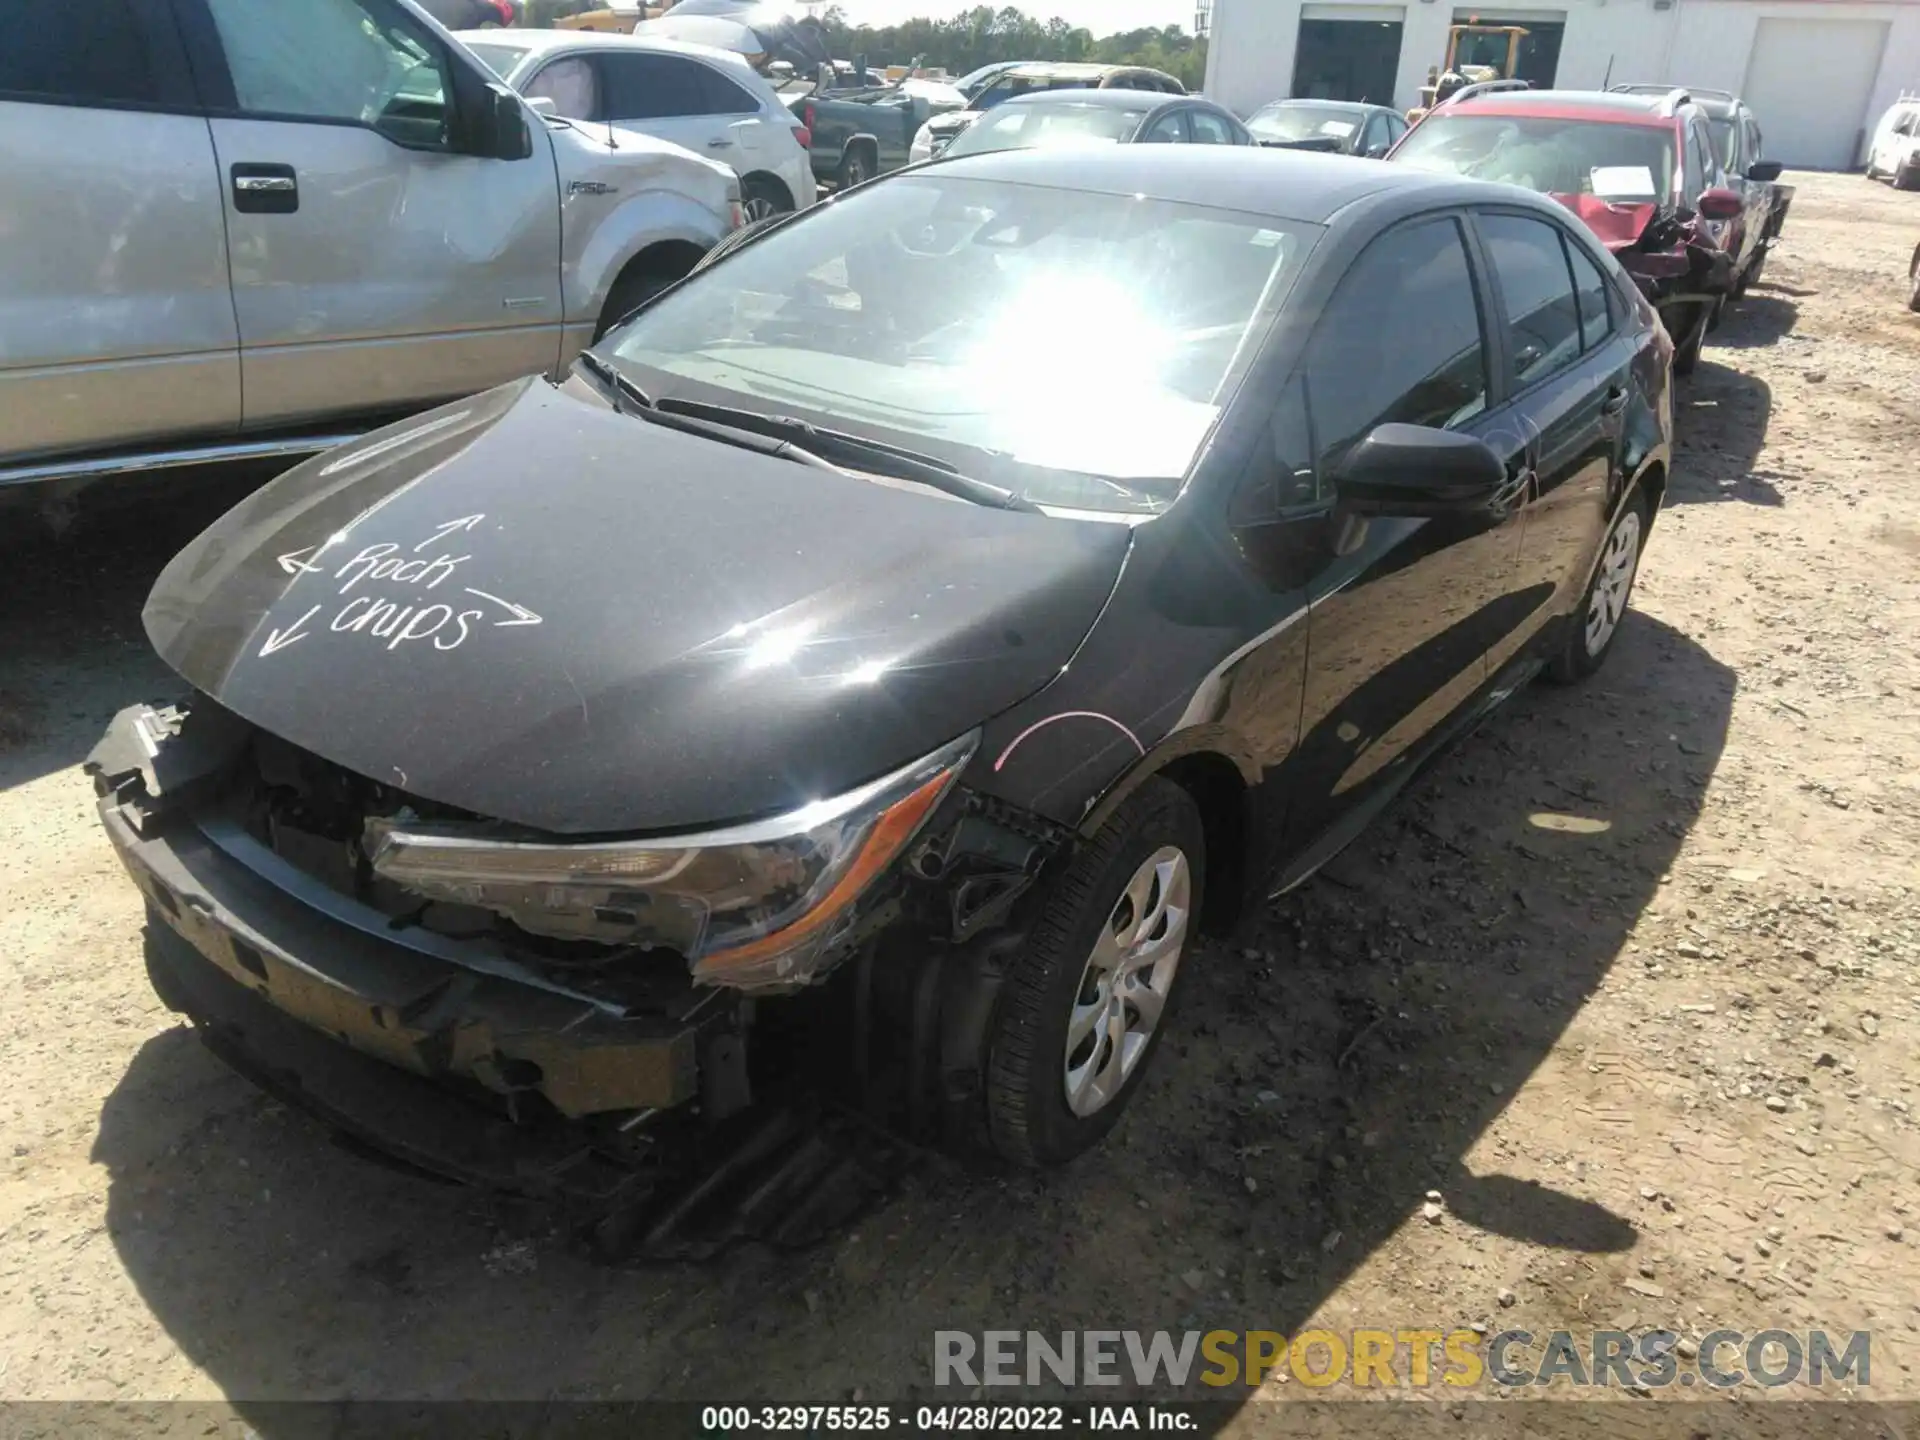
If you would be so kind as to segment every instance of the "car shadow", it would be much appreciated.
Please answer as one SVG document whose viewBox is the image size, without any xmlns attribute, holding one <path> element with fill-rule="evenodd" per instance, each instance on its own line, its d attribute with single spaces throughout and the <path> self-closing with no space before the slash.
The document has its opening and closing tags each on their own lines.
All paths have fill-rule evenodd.
<svg viewBox="0 0 1920 1440">
<path fill-rule="evenodd" d="M 1761 348 L 1773 345 L 1792 332 L 1797 320 L 1798 309 L 1793 297 L 1810 293 L 1770 287 L 1763 282 L 1750 290 L 1744 298 L 1733 301 L 1719 328 L 1708 335 L 1708 348 Z"/>
<path fill-rule="evenodd" d="M 978 1174 L 932 1157 L 917 1163 L 882 1207 L 806 1252 L 739 1247 L 699 1266 L 597 1264 L 538 1209 L 393 1173 L 333 1148 L 322 1131 L 227 1072 L 182 1028 L 156 1035 L 137 1053 L 104 1105 L 92 1157 L 108 1172 L 106 1231 L 144 1302 L 193 1365 L 261 1424 L 279 1399 L 675 1399 L 711 1402 L 967 1399 L 931 1385 L 935 1329 L 1298 1328 L 1429 1203 L 1451 1237 L 1493 1232 L 1599 1265 L 1635 1240 L 1634 1199 L 1599 1154 L 1541 1154 L 1501 1122 L 1522 1087 L 1555 1083 L 1541 1069 L 1624 949 L 1695 819 L 1726 736 L 1735 674 L 1677 630 L 1632 611 L 1605 670 L 1580 688 L 1532 687 L 1434 767 L 1322 877 L 1271 905 L 1243 935 L 1191 957 L 1182 1012 L 1132 1110 L 1102 1147 L 1056 1175 Z M 1355 1324 L 1463 1323 L 1473 1312 L 1425 1313 L 1443 1297 L 1410 1297 Z M 1485 1281 L 1468 1280 L 1445 1304 L 1492 1307 Z M 1513 1154 L 1551 1163 L 1551 1186 L 1514 1174 Z"/>
<path fill-rule="evenodd" d="M 185 687 L 150 650 L 139 615 L 155 577 L 176 552 L 242 496 L 272 476 L 276 467 L 248 465 L 161 472 L 103 482 L 57 510 L 50 525 L 32 496 L 12 496 L 0 515 L 0 587 L 9 601 L 0 607 L 0 791 L 72 765 L 84 757 L 114 713 L 132 702 L 169 696 Z"/>
<path fill-rule="evenodd" d="M 1756 467 L 1772 418 L 1772 391 L 1765 380 L 1710 358 L 1703 358 L 1691 378 L 1675 390 L 1675 434 L 1672 474 L 1664 501 L 1668 505 L 1733 501 L 1771 507 L 1786 503 L 1777 482 L 1789 477 Z"/>
</svg>

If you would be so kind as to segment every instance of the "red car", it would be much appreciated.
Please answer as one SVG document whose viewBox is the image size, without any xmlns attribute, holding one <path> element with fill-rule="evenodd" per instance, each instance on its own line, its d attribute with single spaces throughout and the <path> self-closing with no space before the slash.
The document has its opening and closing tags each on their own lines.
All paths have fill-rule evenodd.
<svg viewBox="0 0 1920 1440">
<path fill-rule="evenodd" d="M 1598 92 L 1503 90 L 1462 94 L 1415 125 L 1386 158 L 1428 170 L 1510 183 L 1550 195 L 1580 217 L 1609 248 L 1655 306 L 1675 344 L 1674 370 L 1684 375 L 1694 368 L 1707 332 L 1736 283 L 1746 202 L 1726 181 L 1703 111 L 1678 89 L 1658 96 Z"/>
</svg>

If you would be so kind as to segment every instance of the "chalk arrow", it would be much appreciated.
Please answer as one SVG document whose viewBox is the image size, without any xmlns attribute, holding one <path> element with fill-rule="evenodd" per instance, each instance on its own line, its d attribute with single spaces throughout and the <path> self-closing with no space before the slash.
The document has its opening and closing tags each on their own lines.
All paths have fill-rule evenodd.
<svg viewBox="0 0 1920 1440">
<path fill-rule="evenodd" d="M 258 653 L 263 658 L 290 646 L 307 636 L 301 628 L 321 607 L 316 605 L 311 607 L 292 624 L 282 629 L 271 630 Z"/>
<path fill-rule="evenodd" d="M 435 534 L 415 546 L 412 553 L 416 553 L 444 539 L 453 532 L 460 530 L 472 531 L 485 517 L 484 513 L 477 513 L 435 526 Z"/>
<path fill-rule="evenodd" d="M 318 573 L 323 568 L 306 562 L 316 555 L 321 547 L 315 546 L 277 556 L 277 562 L 284 572 L 290 575 L 297 575 L 301 573 Z"/>
<path fill-rule="evenodd" d="M 524 625 L 536 625 L 542 623 L 542 617 L 525 607 L 480 590 L 469 587 L 463 587 L 468 593 L 497 604 L 510 612 L 512 618 L 495 621 L 496 628 Z"/>
</svg>

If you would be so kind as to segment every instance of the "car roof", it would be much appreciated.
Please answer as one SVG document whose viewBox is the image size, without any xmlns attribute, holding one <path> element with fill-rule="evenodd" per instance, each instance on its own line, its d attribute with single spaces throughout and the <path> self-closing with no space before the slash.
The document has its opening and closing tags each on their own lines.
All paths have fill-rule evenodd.
<svg viewBox="0 0 1920 1440">
<path fill-rule="evenodd" d="M 1470 113 L 1481 115 L 1552 118 L 1646 126 L 1670 127 L 1674 117 L 1660 113 L 1667 96 L 1594 91 L 1513 90 L 1481 93 L 1452 101 L 1433 113 L 1443 116 Z"/>
<path fill-rule="evenodd" d="M 1259 107 L 1255 114 L 1282 108 L 1310 108 L 1315 110 L 1358 115 L 1390 110 L 1390 107 L 1370 103 L 1302 98 L 1287 98 L 1274 101 Z"/>
<path fill-rule="evenodd" d="M 1152 67 L 1084 62 L 1024 62 L 1010 66 L 1005 73 L 1024 77 L 1047 78 L 1099 78 L 1125 70 L 1136 70 L 1159 74 Z"/>
<path fill-rule="evenodd" d="M 1516 188 L 1431 173 L 1407 166 L 1306 151 L 1280 151 L 1254 146 L 1186 146 L 1134 145 L 1098 149 L 1018 150 L 979 153 L 940 161 L 921 173 L 1010 180 L 1065 190 L 1145 196 L 1172 202 L 1215 207 L 1322 226 L 1352 204 L 1383 193 L 1430 194 L 1438 204 L 1471 202 L 1532 205 L 1539 198 Z"/>
<path fill-rule="evenodd" d="M 452 32 L 464 43 L 519 49 L 529 54 L 543 54 L 560 50 L 620 50 L 675 54 L 712 63 L 718 62 L 754 73 L 743 57 L 734 52 L 712 46 L 669 39 L 596 31 L 493 28 Z"/>
<path fill-rule="evenodd" d="M 1102 89 L 1035 91 L 1009 98 L 999 107 L 1074 106 L 1093 108 L 1127 109 L 1165 105 L 1189 105 L 1198 103 L 1213 108 L 1212 103 L 1197 96 L 1179 96 L 1157 91 L 1143 91 L 1116 87 Z"/>
</svg>

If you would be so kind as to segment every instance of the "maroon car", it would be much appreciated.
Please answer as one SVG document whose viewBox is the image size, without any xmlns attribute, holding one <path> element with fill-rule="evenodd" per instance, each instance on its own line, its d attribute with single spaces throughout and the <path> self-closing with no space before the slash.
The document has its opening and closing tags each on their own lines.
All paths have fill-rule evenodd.
<svg viewBox="0 0 1920 1440">
<path fill-rule="evenodd" d="M 1746 206 L 1743 196 L 1729 187 L 1702 111 L 1680 90 L 1656 96 L 1596 92 L 1505 90 L 1462 94 L 1415 125 L 1387 158 L 1437 172 L 1512 183 L 1549 195 L 1577 214 L 1616 256 L 1656 308 L 1675 343 L 1674 371 L 1683 375 L 1694 369 L 1707 331 L 1738 279 Z"/>
</svg>

